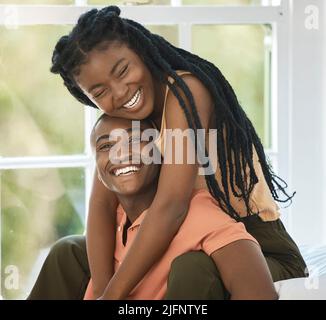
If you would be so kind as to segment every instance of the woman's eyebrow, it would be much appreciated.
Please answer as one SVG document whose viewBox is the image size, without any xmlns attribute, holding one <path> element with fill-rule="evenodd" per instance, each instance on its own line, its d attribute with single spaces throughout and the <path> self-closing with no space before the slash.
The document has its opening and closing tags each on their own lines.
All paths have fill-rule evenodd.
<svg viewBox="0 0 326 320">
<path fill-rule="evenodd" d="M 113 75 L 118 66 L 122 61 L 126 60 L 126 58 L 123 58 L 119 59 L 113 67 L 110 72 L 110 75 Z"/>
</svg>

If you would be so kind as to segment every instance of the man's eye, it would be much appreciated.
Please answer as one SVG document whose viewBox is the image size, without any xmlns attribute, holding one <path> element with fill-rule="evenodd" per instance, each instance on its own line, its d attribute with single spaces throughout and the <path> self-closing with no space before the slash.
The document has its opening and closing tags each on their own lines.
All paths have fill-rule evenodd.
<svg viewBox="0 0 326 320">
<path fill-rule="evenodd" d="M 108 143 L 101 145 L 99 148 L 100 151 L 105 151 L 109 150 L 112 146 L 112 144 Z"/>
<path fill-rule="evenodd" d="M 138 136 L 134 137 L 130 137 L 129 139 L 129 143 L 137 143 L 141 141 L 140 137 Z"/>
</svg>

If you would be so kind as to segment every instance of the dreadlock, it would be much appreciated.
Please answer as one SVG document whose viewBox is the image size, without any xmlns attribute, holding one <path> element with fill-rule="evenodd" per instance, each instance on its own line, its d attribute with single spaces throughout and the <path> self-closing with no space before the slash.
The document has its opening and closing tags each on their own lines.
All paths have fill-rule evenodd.
<svg viewBox="0 0 326 320">
<path fill-rule="evenodd" d="M 273 173 L 272 169 L 267 161 L 262 144 L 251 122 L 240 105 L 231 86 L 216 66 L 194 54 L 172 45 L 162 37 L 152 33 L 142 25 L 134 21 L 120 17 L 120 9 L 116 6 L 109 6 L 100 10 L 93 9 L 81 15 L 76 25 L 69 34 L 60 38 L 55 47 L 52 58 L 51 72 L 61 76 L 67 89 L 77 100 L 86 105 L 97 108 L 95 104 L 83 93 L 74 79 L 79 67 L 86 62 L 90 51 L 112 41 L 119 41 L 126 44 L 139 55 L 152 74 L 154 78 L 166 84 L 177 98 L 180 106 L 185 114 L 189 127 L 195 130 L 202 129 L 202 125 L 197 110 L 192 93 L 182 78 L 175 72 L 179 69 L 189 71 L 199 79 L 206 87 L 213 97 L 215 113 L 215 124 L 219 133 L 216 139 L 216 145 L 221 176 L 221 185 L 217 182 L 214 174 L 205 175 L 206 181 L 209 191 L 223 209 L 232 217 L 238 220 L 241 216 L 233 207 L 230 201 L 230 193 L 244 201 L 248 215 L 253 212 L 249 202 L 251 192 L 258 181 L 254 168 L 253 157 L 253 152 L 255 148 L 265 178 L 274 200 L 281 202 L 291 201 L 295 193 L 290 195 L 286 192 L 287 184 Z M 183 92 L 189 103 L 189 108 L 180 94 L 179 89 Z M 168 81 L 166 75 L 174 79 L 173 85 Z M 278 195 L 279 190 L 283 195 L 283 199 Z M 204 146 L 206 157 L 208 152 Z"/>
</svg>

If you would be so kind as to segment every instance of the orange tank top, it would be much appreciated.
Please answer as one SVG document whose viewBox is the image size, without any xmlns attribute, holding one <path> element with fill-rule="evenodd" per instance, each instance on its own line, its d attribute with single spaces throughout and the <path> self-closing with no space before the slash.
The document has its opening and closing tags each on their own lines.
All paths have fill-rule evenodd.
<svg viewBox="0 0 326 320">
<path fill-rule="evenodd" d="M 249 203 L 252 212 L 258 213 L 263 221 L 272 221 L 276 220 L 280 217 L 279 208 L 272 196 L 272 195 L 263 174 L 256 150 L 254 147 L 253 154 L 253 162 L 258 181 L 254 187 L 250 196 Z M 163 156 L 164 154 L 164 146 L 166 142 L 166 121 L 165 117 L 167 96 L 170 88 L 166 85 L 165 97 L 161 125 L 161 129 L 159 135 L 155 141 L 155 144 L 160 151 Z M 235 196 L 230 191 L 230 202 L 233 208 L 243 217 L 247 216 L 247 211 L 245 203 L 242 199 Z M 195 189 L 208 189 L 206 183 L 204 175 L 198 175 L 195 184 Z M 222 181 L 217 159 L 210 159 L 213 163 L 217 164 L 217 169 L 215 175 L 215 177 L 219 185 L 222 185 Z M 178 70 L 177 73 L 180 76 L 192 73 L 186 71 Z M 169 76 L 168 81 L 172 84 L 175 80 Z M 216 131 L 214 132 L 209 134 L 216 134 Z"/>
</svg>

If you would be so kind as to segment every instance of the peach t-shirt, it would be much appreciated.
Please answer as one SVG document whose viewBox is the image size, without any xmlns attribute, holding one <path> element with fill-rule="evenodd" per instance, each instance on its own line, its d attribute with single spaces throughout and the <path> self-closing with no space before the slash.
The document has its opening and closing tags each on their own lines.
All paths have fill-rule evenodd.
<svg viewBox="0 0 326 320">
<path fill-rule="evenodd" d="M 209 256 L 215 251 L 237 240 L 251 240 L 259 244 L 246 230 L 242 222 L 237 222 L 220 209 L 216 200 L 210 194 L 207 190 L 203 189 L 193 191 L 188 213 L 182 225 L 163 256 L 149 271 L 137 286 L 135 287 L 127 298 L 131 300 L 156 300 L 163 299 L 166 293 L 167 287 L 167 281 L 172 261 L 181 254 L 195 250 L 202 250 Z M 127 236 L 126 245 L 123 244 L 123 229 L 127 219 L 126 213 L 119 204 L 117 211 L 116 245 L 114 258 L 115 260 L 115 271 L 118 269 L 134 239 L 147 210 L 142 213 L 127 230 Z M 92 288 L 92 281 L 90 281 L 83 299 L 88 300 L 93 299 Z M 154 226 L 159 233 L 160 231 L 159 226 Z"/>
</svg>

